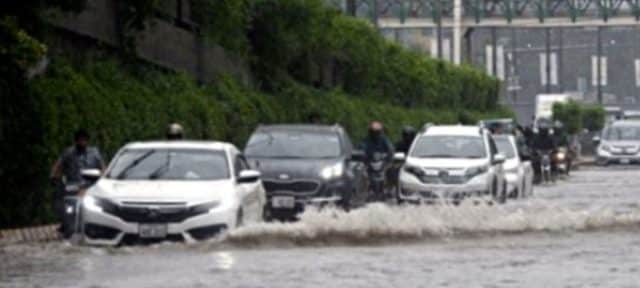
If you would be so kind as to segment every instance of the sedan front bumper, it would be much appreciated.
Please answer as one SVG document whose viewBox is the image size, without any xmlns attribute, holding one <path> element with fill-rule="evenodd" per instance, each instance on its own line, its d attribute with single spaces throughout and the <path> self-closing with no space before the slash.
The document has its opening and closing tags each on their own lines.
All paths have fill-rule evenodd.
<svg viewBox="0 0 640 288">
<path fill-rule="evenodd" d="M 166 239 L 181 239 L 187 241 L 193 241 L 202 240 L 214 236 L 220 232 L 236 225 L 237 209 L 233 207 L 217 207 L 206 213 L 191 217 L 180 222 L 172 223 L 162 223 L 152 222 L 146 223 L 128 222 L 114 215 L 100 211 L 91 210 L 83 207 L 81 219 L 85 243 L 91 245 L 107 245 L 111 246 L 120 244 L 126 238 L 137 238 L 140 234 L 140 226 L 146 224 L 155 224 L 166 225 Z M 163 240 L 161 239 L 149 239 L 152 240 Z"/>
</svg>

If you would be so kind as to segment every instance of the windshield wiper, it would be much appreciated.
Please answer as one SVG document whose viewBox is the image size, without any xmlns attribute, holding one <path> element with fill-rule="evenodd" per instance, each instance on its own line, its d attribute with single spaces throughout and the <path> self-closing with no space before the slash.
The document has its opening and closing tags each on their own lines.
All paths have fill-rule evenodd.
<svg viewBox="0 0 640 288">
<path fill-rule="evenodd" d="M 132 169 L 138 165 L 144 160 L 156 152 L 156 150 L 152 149 L 143 154 L 135 159 L 119 173 L 116 177 L 118 179 L 124 179 L 127 175 L 131 169 Z"/>
<path fill-rule="evenodd" d="M 163 163 L 163 165 L 159 167 L 151 173 L 149 174 L 148 179 L 153 180 L 157 179 L 164 175 L 165 173 L 169 171 L 171 159 L 171 153 L 169 152 L 168 151 L 165 163 Z"/>
</svg>

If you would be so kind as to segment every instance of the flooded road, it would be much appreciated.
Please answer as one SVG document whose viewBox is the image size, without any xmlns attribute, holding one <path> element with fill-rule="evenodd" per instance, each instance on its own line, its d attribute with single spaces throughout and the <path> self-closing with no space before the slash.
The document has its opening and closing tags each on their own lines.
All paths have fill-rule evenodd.
<svg viewBox="0 0 640 288">
<path fill-rule="evenodd" d="M 392 207 L 373 205 L 347 214 L 336 211 L 311 212 L 304 215 L 301 222 L 289 224 L 262 224 L 238 229 L 223 239 L 197 244 L 162 244 L 144 247 L 103 248 L 73 246 L 67 243 L 32 244 L 0 247 L 0 287 L 640 287 L 640 173 L 635 170 L 613 168 L 604 170 L 595 168 L 577 172 L 570 179 L 552 186 L 538 187 L 533 198 L 497 206 L 474 205 L 417 207 Z"/>
</svg>

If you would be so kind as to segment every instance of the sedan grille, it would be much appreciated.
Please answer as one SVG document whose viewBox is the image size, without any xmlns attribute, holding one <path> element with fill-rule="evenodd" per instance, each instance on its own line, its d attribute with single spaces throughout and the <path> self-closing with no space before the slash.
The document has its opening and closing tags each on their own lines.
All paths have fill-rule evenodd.
<svg viewBox="0 0 640 288">
<path fill-rule="evenodd" d="M 304 194 L 311 194 L 317 192 L 320 186 L 320 183 L 313 181 L 282 181 L 264 180 L 263 184 L 265 188 L 268 192 L 290 192 Z"/>
<path fill-rule="evenodd" d="M 158 205 L 130 206 L 117 206 L 112 208 L 108 213 L 120 218 L 126 222 L 147 223 L 179 223 L 189 218 L 206 213 L 211 209 L 211 202 L 190 207 L 184 206 L 171 206 L 159 204 Z"/>
</svg>

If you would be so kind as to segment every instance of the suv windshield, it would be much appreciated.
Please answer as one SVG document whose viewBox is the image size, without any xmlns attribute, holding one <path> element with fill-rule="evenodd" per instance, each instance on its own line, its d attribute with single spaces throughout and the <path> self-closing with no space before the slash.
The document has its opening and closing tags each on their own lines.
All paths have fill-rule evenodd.
<svg viewBox="0 0 640 288">
<path fill-rule="evenodd" d="M 605 140 L 616 141 L 625 141 L 640 140 L 640 126 L 616 126 L 612 127 L 606 128 L 603 134 Z"/>
<path fill-rule="evenodd" d="M 499 153 L 502 153 L 506 158 L 511 159 L 516 157 L 516 153 L 515 152 L 514 147 L 509 139 L 510 138 L 502 137 L 495 137 L 494 140 L 498 149 Z"/>
<path fill-rule="evenodd" d="M 339 137 L 336 133 L 302 132 L 296 131 L 292 132 L 282 131 L 275 131 L 271 132 L 256 132 L 249 140 L 245 150 L 246 157 L 279 158 L 335 158 L 341 156 L 341 146 Z"/>
<path fill-rule="evenodd" d="M 227 159 L 224 152 L 199 149 L 132 149 L 126 150 L 119 154 L 111 168 L 107 174 L 107 178 L 123 180 L 177 180 L 192 181 L 215 180 L 226 179 L 230 177 Z"/>
<path fill-rule="evenodd" d="M 418 139 L 411 154 L 412 157 L 425 158 L 482 158 L 486 157 L 486 151 L 483 138 L 476 136 L 459 136 L 437 135 L 431 136 L 423 136 Z"/>
</svg>

